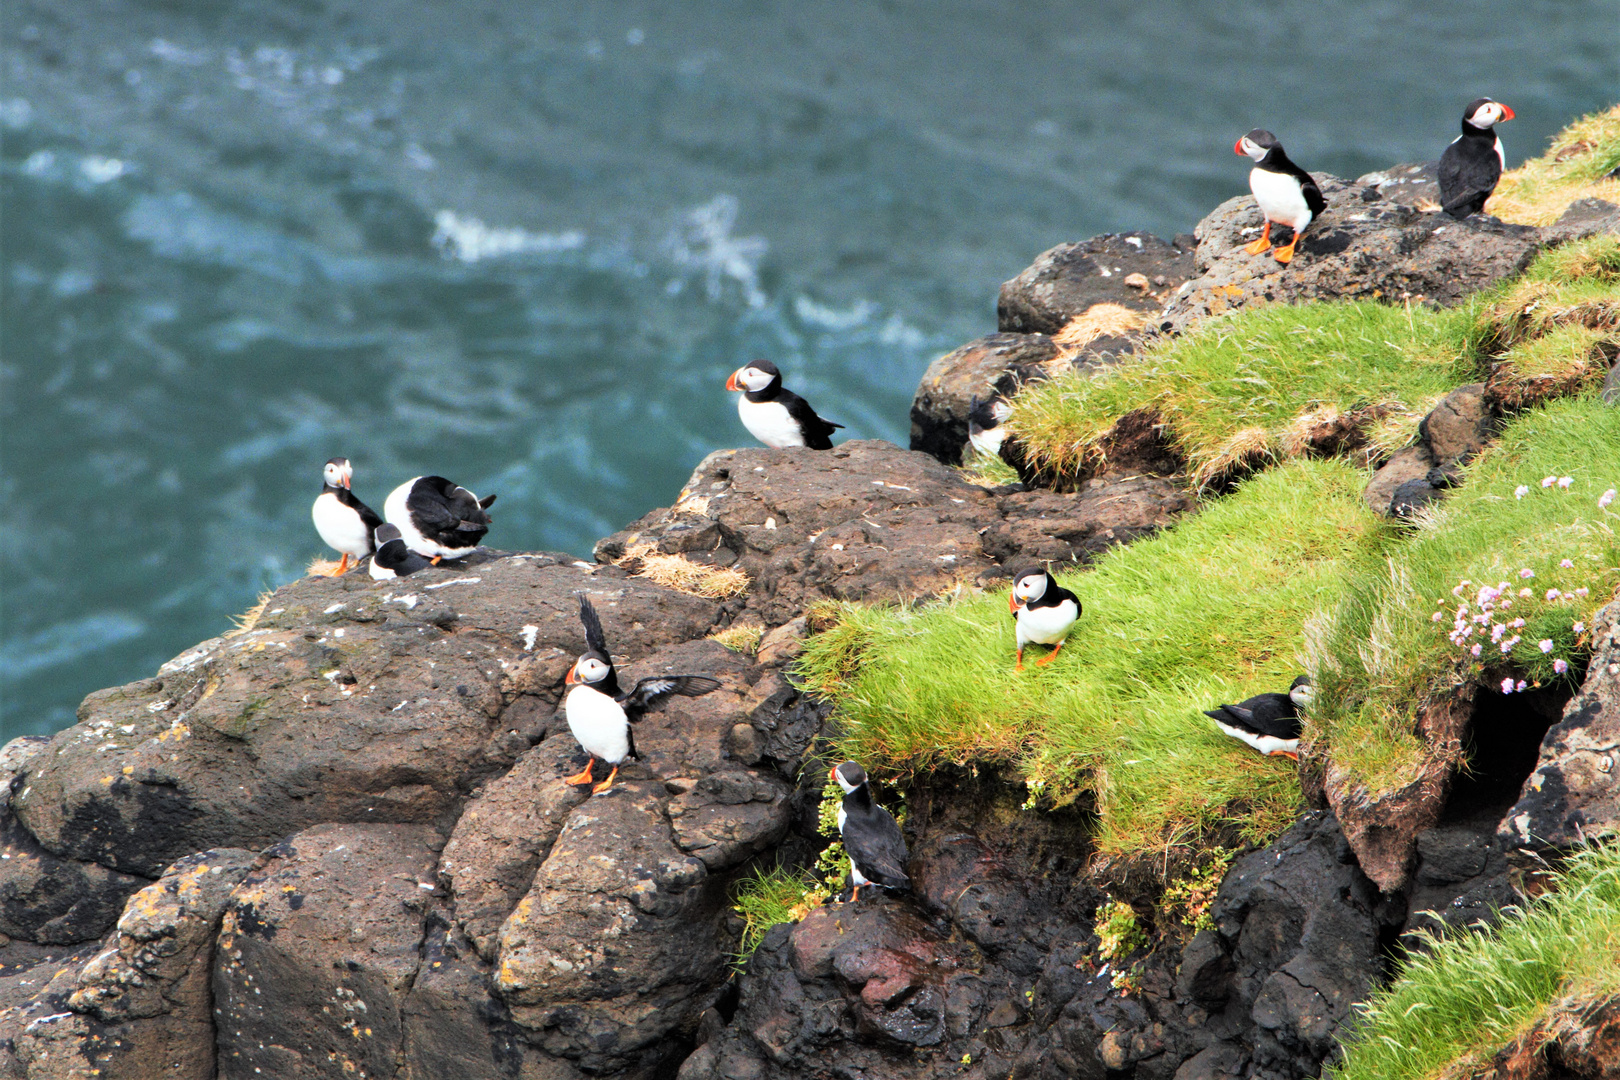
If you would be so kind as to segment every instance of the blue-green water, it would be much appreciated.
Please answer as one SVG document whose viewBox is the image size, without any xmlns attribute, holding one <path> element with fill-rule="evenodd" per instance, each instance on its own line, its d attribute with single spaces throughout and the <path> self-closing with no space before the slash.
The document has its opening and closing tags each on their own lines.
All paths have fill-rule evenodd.
<svg viewBox="0 0 1620 1080">
<path fill-rule="evenodd" d="M 485 3 L 14 3 L 0 11 L 0 246 L 3 559 L 0 563 L 0 736 L 60 728 L 88 690 L 145 676 L 322 553 L 308 516 L 325 458 L 349 455 L 360 494 L 376 505 L 399 479 L 434 471 L 499 496 L 492 545 L 588 552 L 595 538 L 670 500 L 706 451 L 748 443 L 722 382 L 743 359 L 766 355 L 850 436 L 905 440 L 914 382 L 933 355 L 993 328 L 995 287 L 1050 244 L 1112 230 L 1186 231 L 1219 200 L 1244 191 L 1247 166 L 1229 149 L 1238 133 L 1266 125 L 1306 167 L 1346 175 L 1439 153 L 1468 99 L 1485 93 L 1510 103 L 1520 118 L 1502 129 L 1511 166 L 1575 115 L 1609 104 L 1620 87 L 1620 2 L 1207 3 Z"/>
</svg>

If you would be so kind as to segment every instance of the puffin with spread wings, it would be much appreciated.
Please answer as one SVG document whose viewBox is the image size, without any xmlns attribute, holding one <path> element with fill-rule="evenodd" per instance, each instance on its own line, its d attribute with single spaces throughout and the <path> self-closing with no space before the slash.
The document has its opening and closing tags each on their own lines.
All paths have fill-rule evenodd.
<svg viewBox="0 0 1620 1080">
<path fill-rule="evenodd" d="M 564 779 L 567 784 L 589 784 L 593 781 L 592 771 L 597 758 L 613 766 L 609 777 L 592 788 L 593 795 L 609 791 L 625 758 L 639 758 L 635 748 L 632 727 L 654 703 L 672 694 L 690 697 L 700 696 L 720 687 L 719 680 L 696 674 L 649 676 L 641 679 L 628 691 L 621 691 L 598 614 L 586 595 L 579 593 L 580 617 L 588 647 L 564 677 L 569 689 L 562 705 L 570 731 L 591 758 L 579 773 Z"/>
</svg>

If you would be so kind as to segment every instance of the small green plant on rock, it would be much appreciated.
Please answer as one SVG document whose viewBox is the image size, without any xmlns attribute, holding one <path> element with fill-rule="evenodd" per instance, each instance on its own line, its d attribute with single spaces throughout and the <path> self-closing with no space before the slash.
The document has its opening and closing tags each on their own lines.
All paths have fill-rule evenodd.
<svg viewBox="0 0 1620 1080">
<path fill-rule="evenodd" d="M 1215 928 L 1210 911 L 1221 883 L 1235 855 L 1235 851 L 1221 849 L 1215 851 L 1207 863 L 1170 884 L 1164 891 L 1160 905 L 1164 926 L 1184 926 L 1193 934 Z"/>
<path fill-rule="evenodd" d="M 1138 924 L 1134 910 L 1127 904 L 1114 900 L 1110 900 L 1097 909 L 1094 928 L 1099 940 L 1097 954 L 1104 964 L 1113 966 L 1111 985 L 1122 993 L 1131 994 L 1140 989 L 1140 977 L 1127 962 L 1129 955 L 1147 946 L 1147 937 Z"/>
<path fill-rule="evenodd" d="M 828 894 L 814 873 L 777 866 L 769 870 L 756 869 L 752 876 L 744 879 L 738 889 L 732 909 L 744 920 L 744 928 L 737 952 L 733 958 L 733 966 L 740 971 L 771 927 L 786 922 L 796 922 L 825 901 Z"/>
</svg>

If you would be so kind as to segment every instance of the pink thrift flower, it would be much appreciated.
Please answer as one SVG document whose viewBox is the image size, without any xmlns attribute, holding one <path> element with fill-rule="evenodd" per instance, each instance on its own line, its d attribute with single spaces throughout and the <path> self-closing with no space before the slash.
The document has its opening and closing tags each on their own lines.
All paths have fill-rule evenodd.
<svg viewBox="0 0 1620 1080">
<path fill-rule="evenodd" d="M 1565 558 L 1559 562 L 1560 567 L 1566 569 L 1573 568 L 1573 564 L 1572 560 Z"/>
<path fill-rule="evenodd" d="M 1525 690 L 1527 683 L 1523 680 L 1519 680 L 1515 685 L 1515 691 L 1521 692 Z"/>
<path fill-rule="evenodd" d="M 1525 495 L 1529 493 L 1529 487 L 1525 485 L 1519 485 L 1514 492 L 1516 499 L 1522 499 Z"/>
<path fill-rule="evenodd" d="M 1544 489 L 1549 488 L 1556 482 L 1557 478 L 1553 476 L 1548 476 L 1543 478 L 1540 485 Z"/>
<path fill-rule="evenodd" d="M 1560 591 L 1556 589 L 1549 589 L 1544 597 L 1548 601 L 1554 601 L 1561 595 Z"/>
<path fill-rule="evenodd" d="M 1583 598 L 1587 596 L 1589 591 L 1587 587 L 1582 586 L 1574 590 L 1574 595 L 1577 597 Z"/>
<path fill-rule="evenodd" d="M 1463 590 L 1463 585 L 1459 584 L 1451 590 L 1453 596 L 1460 596 Z"/>
<path fill-rule="evenodd" d="M 1522 579 L 1530 579 L 1536 576 L 1533 570 L 1529 568 L 1523 568 L 1519 573 L 1519 577 Z"/>
<path fill-rule="evenodd" d="M 1573 484 L 1573 478 L 1568 476 L 1558 478 L 1557 486 L 1562 489 L 1567 489 Z"/>
<path fill-rule="evenodd" d="M 1514 688 L 1514 681 L 1510 678 L 1504 678 L 1501 683 L 1501 690 L 1503 694 L 1508 694 L 1513 692 Z"/>
<path fill-rule="evenodd" d="M 1436 622 L 1440 622 L 1443 616 L 1442 612 L 1437 611 L 1431 616 L 1431 621 Z"/>
<path fill-rule="evenodd" d="M 1512 599 L 1504 599 L 1499 607 L 1503 610 L 1511 609 L 1512 605 Z"/>
<path fill-rule="evenodd" d="M 1612 503 L 1616 496 L 1617 490 L 1611 487 L 1599 498 L 1598 503 L 1599 509 L 1605 509 Z"/>
<path fill-rule="evenodd" d="M 1584 622 L 1580 621 L 1577 621 L 1572 624 L 1572 630 L 1578 634 L 1584 632 L 1586 628 Z"/>
<path fill-rule="evenodd" d="M 1504 641 L 1499 645 L 1500 652 L 1505 655 L 1509 653 L 1514 645 L 1511 639 L 1510 640 Z"/>
<path fill-rule="evenodd" d="M 1541 651 L 1545 654 L 1549 653 L 1553 650 L 1554 644 L 1551 639 L 1542 639 L 1538 644 Z"/>
<path fill-rule="evenodd" d="M 1519 590 L 1519 597 L 1528 599 L 1532 597 L 1532 590 L 1527 587 Z"/>
<path fill-rule="evenodd" d="M 1562 674 L 1567 673 L 1568 667 L 1568 662 L 1562 659 L 1556 659 L 1553 665 L 1555 673 Z"/>
<path fill-rule="evenodd" d="M 1477 658 L 1481 655 L 1482 649 L 1481 644 L 1476 643 L 1469 650 L 1472 656 Z"/>
</svg>

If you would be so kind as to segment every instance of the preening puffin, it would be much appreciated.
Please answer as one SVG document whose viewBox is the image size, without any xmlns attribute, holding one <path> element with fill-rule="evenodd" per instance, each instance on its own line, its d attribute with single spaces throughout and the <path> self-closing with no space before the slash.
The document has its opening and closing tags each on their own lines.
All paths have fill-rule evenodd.
<svg viewBox="0 0 1620 1080">
<path fill-rule="evenodd" d="M 1438 176 L 1442 210 L 1459 220 L 1481 211 L 1500 178 L 1505 162 L 1501 142 L 1494 130 L 1494 124 L 1515 118 L 1512 109 L 1487 98 L 1479 98 L 1469 104 L 1462 119 L 1462 133 L 1444 151 L 1439 161 Z"/>
<path fill-rule="evenodd" d="M 1287 246 L 1275 248 L 1274 258 L 1285 265 L 1292 260 L 1300 235 L 1313 219 L 1326 208 L 1325 199 L 1315 180 L 1290 160 L 1276 137 L 1268 131 L 1256 128 L 1238 140 L 1233 147 L 1236 154 L 1252 158 L 1256 163 L 1249 176 L 1251 190 L 1265 217 L 1265 228 L 1260 238 L 1246 246 L 1244 250 L 1251 255 L 1264 252 L 1272 247 L 1269 235 L 1273 224 L 1288 225 L 1294 232 Z"/>
<path fill-rule="evenodd" d="M 385 501 L 384 518 L 398 528 L 408 548 L 437 564 L 441 558 L 456 558 L 472 553 L 487 532 L 492 519 L 484 511 L 498 498 L 494 494 L 481 499 L 466 489 L 440 476 L 421 476 L 405 482 L 391 492 Z"/>
<path fill-rule="evenodd" d="M 1017 650 L 1016 671 L 1023 671 L 1022 654 L 1028 643 L 1053 645 L 1052 653 L 1037 662 L 1037 666 L 1045 666 L 1054 660 L 1082 611 L 1082 605 L 1075 594 L 1059 585 L 1045 568 L 1036 567 L 1022 571 L 1015 579 L 1009 598 L 1009 608 L 1014 618 Z"/>
<path fill-rule="evenodd" d="M 984 399 L 974 396 L 970 399 L 970 409 L 968 415 L 968 434 L 970 446 L 978 453 L 997 458 L 1006 433 L 1001 425 L 1011 411 L 1010 403 L 996 395 Z"/>
<path fill-rule="evenodd" d="M 377 580 L 389 580 L 404 576 L 432 566 L 432 561 L 410 550 L 404 542 L 399 529 L 391 524 L 383 523 L 376 529 L 375 536 L 376 548 L 369 566 L 370 577 Z"/>
<path fill-rule="evenodd" d="M 606 780 L 592 787 L 593 794 L 603 793 L 613 785 L 620 764 L 627 758 L 638 758 L 631 728 L 652 704 L 671 693 L 694 698 L 720 687 L 719 680 L 700 675 L 665 675 L 642 678 L 629 692 L 621 692 L 598 615 L 588 598 L 582 592 L 579 596 L 581 622 L 584 628 L 587 648 L 564 678 L 569 688 L 563 706 L 570 732 L 591 757 L 582 771 L 563 780 L 569 784 L 590 784 L 595 760 L 600 758 L 614 767 Z"/>
<path fill-rule="evenodd" d="M 1266 755 L 1282 755 L 1297 761 L 1301 724 L 1297 708 L 1311 705 L 1312 687 L 1308 676 L 1302 675 L 1294 680 L 1288 693 L 1265 693 L 1250 698 L 1236 705 L 1223 705 L 1205 712 L 1223 732 Z"/>
<path fill-rule="evenodd" d="M 831 776 L 845 793 L 838 811 L 837 822 L 844 848 L 850 859 L 853 886 L 851 902 L 857 900 L 860 887 L 871 883 L 894 889 L 909 889 L 911 883 L 906 871 L 908 852 L 900 827 L 890 813 L 872 800 L 867 776 L 861 766 L 853 761 L 847 761 L 831 769 Z"/>
<path fill-rule="evenodd" d="M 373 531 L 384 522 L 376 513 L 351 492 L 353 470 L 348 458 L 336 457 L 327 462 L 323 469 L 324 487 L 312 506 L 313 522 L 323 541 L 343 555 L 334 577 L 347 572 L 351 556 L 357 562 L 374 551 Z"/>
<path fill-rule="evenodd" d="M 832 432 L 844 426 L 821 418 L 803 398 L 785 389 L 778 369 L 770 361 L 756 360 L 732 373 L 726 384 L 727 390 L 744 392 L 738 403 L 738 412 L 741 420 L 753 436 L 766 446 L 774 448 L 805 447 L 821 450 L 830 449 Z"/>
</svg>

